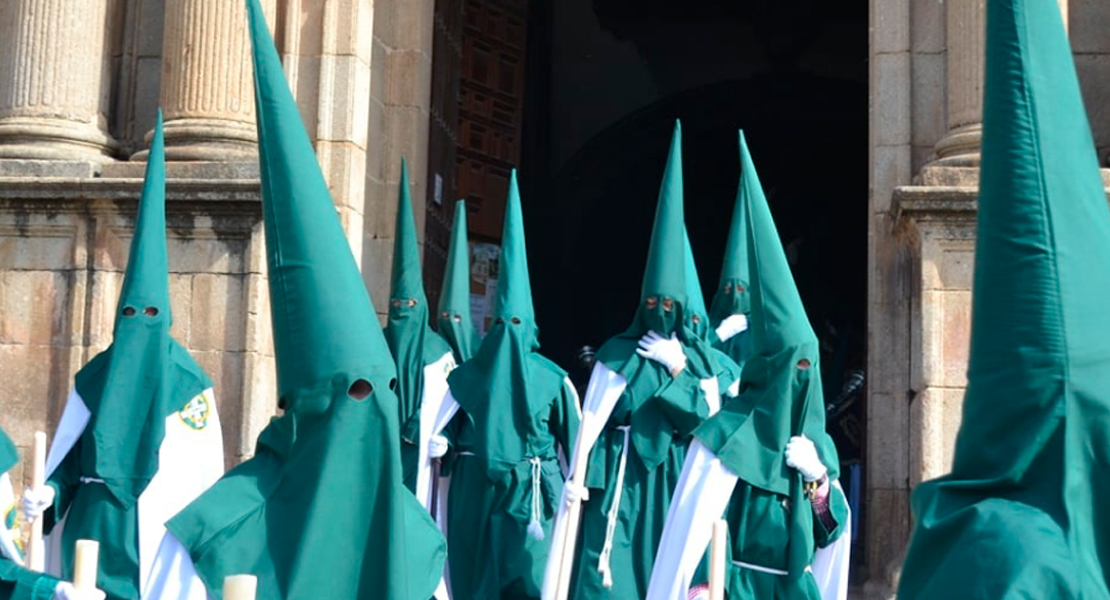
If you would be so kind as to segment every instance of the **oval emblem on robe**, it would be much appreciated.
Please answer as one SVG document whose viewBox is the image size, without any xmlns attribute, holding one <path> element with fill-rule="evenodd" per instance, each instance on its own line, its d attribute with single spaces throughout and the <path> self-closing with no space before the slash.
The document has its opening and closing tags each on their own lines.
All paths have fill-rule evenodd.
<svg viewBox="0 0 1110 600">
<path fill-rule="evenodd" d="M 211 407 L 208 399 L 204 393 L 200 393 L 187 403 L 178 413 L 184 423 L 194 430 L 200 430 L 206 428 L 211 411 Z"/>
</svg>

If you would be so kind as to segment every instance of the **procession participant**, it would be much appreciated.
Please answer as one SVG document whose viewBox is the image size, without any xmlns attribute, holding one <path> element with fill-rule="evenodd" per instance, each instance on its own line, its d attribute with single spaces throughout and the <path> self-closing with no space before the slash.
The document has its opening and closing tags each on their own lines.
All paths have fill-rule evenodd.
<svg viewBox="0 0 1110 600">
<path fill-rule="evenodd" d="M 416 494 L 418 500 L 427 508 L 430 504 L 429 499 L 432 464 L 427 451 L 431 436 L 448 390 L 447 376 L 456 365 L 452 350 L 441 336 L 430 329 L 428 302 L 424 291 L 421 265 L 411 201 L 406 161 L 402 158 L 388 319 L 384 332 L 385 338 L 397 366 L 398 376 L 395 392 L 399 401 L 399 422 L 401 426 L 401 454 L 405 485 Z M 444 426 L 451 415 L 442 415 Z"/>
<path fill-rule="evenodd" d="M 454 223 L 451 235 L 447 261 L 438 307 L 437 330 L 452 348 L 458 365 L 472 358 L 481 340 L 472 322 L 470 308 L 470 273 L 466 207 L 465 201 L 460 199 L 455 204 Z"/>
<path fill-rule="evenodd" d="M 571 464 L 575 470 L 586 460 L 585 474 L 572 475 L 560 512 L 545 581 L 544 599 L 555 598 L 569 587 L 569 597 L 582 600 L 597 598 L 643 600 L 669 500 L 679 475 L 690 433 L 709 414 L 711 404 L 720 406 L 715 376 L 719 370 L 710 346 L 685 326 L 688 311 L 683 242 L 683 210 L 680 125 L 676 123 L 658 201 L 639 305 L 630 329 L 610 339 L 601 347 L 584 402 L 584 423 Z M 580 527 L 573 521 L 571 504 L 584 502 Z M 577 546 L 572 557 L 567 544 Z"/>
<path fill-rule="evenodd" d="M 714 342 L 718 340 L 716 334 L 711 326 L 702 291 L 697 269 L 688 235 L 684 229 L 685 277 L 687 289 L 687 301 L 684 314 L 686 327 L 709 345 L 718 367 L 717 374 L 717 394 L 707 390 L 707 400 L 710 404 L 710 415 L 719 409 L 719 405 L 714 402 L 717 396 L 734 397 L 738 395 L 741 368 L 731 357 L 719 348 L 714 347 Z"/>
<path fill-rule="evenodd" d="M 731 219 L 729 233 L 718 286 L 711 303 L 709 316 L 717 338 L 713 345 L 727 354 L 741 370 L 751 354 L 751 337 L 748 331 L 748 317 L 751 311 L 751 300 L 748 288 L 750 280 L 747 252 L 747 237 L 745 205 L 741 198 L 742 186 L 739 186 Z"/>
<path fill-rule="evenodd" d="M 565 372 L 539 353 L 538 329 L 533 308 L 522 215 L 515 170 L 510 177 L 503 232 L 494 322 L 475 355 L 449 375 L 450 393 L 461 409 L 450 427 L 458 457 L 453 470 L 448 498 L 448 539 L 450 579 L 453 597 L 467 600 L 538 599 L 550 541 L 548 537 L 565 476 L 560 464 L 577 432 L 580 416 L 577 395 Z"/>
<path fill-rule="evenodd" d="M 223 579 L 234 574 L 256 575 L 258 600 L 374 599 L 379 600 L 428 600 L 439 582 L 445 553 L 443 540 L 429 514 L 403 485 L 400 455 L 396 369 L 291 93 L 258 0 L 248 0 L 247 9 L 253 54 L 262 192 L 262 216 L 265 235 L 279 406 L 285 410 L 259 436 L 255 456 L 239 465 L 171 520 L 145 600 L 221 599 Z"/>
<path fill-rule="evenodd" d="M 0 431 L 0 496 L 11 499 L 13 506 L 8 512 L 4 527 L 0 531 L 0 597 L 4 600 L 105 600 L 105 593 L 99 590 L 78 591 L 71 582 L 60 581 L 55 577 L 47 574 L 39 573 L 24 568 L 24 557 L 17 539 L 19 530 L 14 521 L 14 496 L 9 472 L 18 462 L 18 453 L 15 446 L 3 430 Z"/>
<path fill-rule="evenodd" d="M 915 527 L 902 569 L 898 597 L 908 600 L 944 598 L 1010 600 L 1031 598 L 1110 599 L 1110 518 L 1105 505 L 1110 493 L 1110 318 L 1106 303 L 1110 293 L 1110 212 L 1069 43 L 1058 5 L 1051 0 L 988 0 L 986 7 L 986 48 L 982 158 L 972 298 L 968 380 L 951 473 L 916 487 L 912 499 Z"/>
<path fill-rule="evenodd" d="M 752 354 L 742 372 L 741 395 L 697 428 L 669 511 L 647 596 L 648 600 L 685 600 L 695 570 L 709 543 L 713 523 L 724 514 L 728 524 L 732 562 L 725 580 L 729 599 L 772 600 L 844 600 L 847 590 L 848 506 L 836 482 L 839 465 L 835 448 L 824 429 L 824 410 L 819 374 L 816 338 L 804 310 L 750 156 L 741 135 L 741 198 L 745 209 L 752 304 Z M 827 547 L 837 540 L 837 561 L 811 569 L 816 547 Z"/>
<path fill-rule="evenodd" d="M 171 323 L 165 209 L 164 143 L 159 112 L 116 315 L 112 344 L 78 372 L 46 459 L 47 485 L 24 490 L 23 508 L 28 522 L 41 516 L 56 552 L 48 556 L 47 571 L 71 580 L 76 540 L 90 539 L 100 541 L 97 582 L 110 600 L 137 600 L 151 570 L 155 554 L 165 534 L 164 523 L 220 477 L 224 470 L 222 437 L 211 381 L 183 347 L 170 336 Z"/>
</svg>

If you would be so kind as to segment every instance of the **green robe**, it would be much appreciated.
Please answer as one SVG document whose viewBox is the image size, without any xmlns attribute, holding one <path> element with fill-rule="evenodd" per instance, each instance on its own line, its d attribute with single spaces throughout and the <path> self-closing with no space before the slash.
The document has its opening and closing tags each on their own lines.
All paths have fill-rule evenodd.
<svg viewBox="0 0 1110 600">
<path fill-rule="evenodd" d="M 741 562 L 786 572 L 788 565 L 787 549 L 791 541 L 790 501 L 788 497 L 752 486 L 740 479 L 733 491 L 726 517 L 729 529 L 729 564 L 726 582 L 727 597 L 731 600 L 821 600 L 820 592 L 811 572 L 806 571 L 796 581 L 788 575 L 779 575 L 746 568 L 736 563 Z M 809 546 L 808 553 L 811 557 L 815 548 L 829 546 L 840 534 L 841 524 L 846 523 L 849 511 L 845 496 L 836 489 L 829 489 L 829 508 L 836 526 L 828 530 L 814 514 L 808 499 L 804 500 L 802 520 L 810 523 L 813 535 L 805 541 Z"/>
<path fill-rule="evenodd" d="M 453 597 L 478 600 L 539 598 L 550 542 L 548 538 L 562 492 L 564 478 L 558 455 L 560 447 L 566 455 L 577 434 L 580 418 L 576 398 L 569 385 L 564 385 L 559 395 L 551 399 L 549 406 L 536 412 L 521 432 L 503 427 L 502 415 L 511 412 L 504 407 L 487 405 L 468 411 L 463 407 L 451 425 L 458 457 L 453 469 L 448 500 L 448 555 Z M 545 538 L 536 539 L 528 533 L 533 501 L 532 456 L 540 459 L 541 524 Z"/>
<path fill-rule="evenodd" d="M 49 575 L 34 572 L 19 566 L 5 558 L 0 558 L 0 600 L 51 600 L 59 580 Z"/>
</svg>

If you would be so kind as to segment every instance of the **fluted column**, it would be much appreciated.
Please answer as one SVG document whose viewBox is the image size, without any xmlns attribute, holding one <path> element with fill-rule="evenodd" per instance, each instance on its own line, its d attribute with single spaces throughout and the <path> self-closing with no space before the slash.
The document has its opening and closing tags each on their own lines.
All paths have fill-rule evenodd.
<svg viewBox="0 0 1110 600">
<path fill-rule="evenodd" d="M 108 16 L 108 0 L 0 0 L 0 158 L 107 161 L 116 144 L 107 133 L 108 71 L 106 52 L 106 24 Z"/>
<path fill-rule="evenodd" d="M 936 144 L 937 163 L 955 166 L 978 166 L 981 146 L 985 40 L 985 0 L 949 0 L 946 5 L 947 124 L 949 132 Z"/>
<path fill-rule="evenodd" d="M 166 0 L 165 11 L 161 91 L 167 159 L 171 160 L 228 161 L 252 159 L 256 154 L 256 137 L 252 66 L 244 2 L 233 0 Z M 274 0 L 263 0 L 264 11 L 272 20 Z"/>
</svg>

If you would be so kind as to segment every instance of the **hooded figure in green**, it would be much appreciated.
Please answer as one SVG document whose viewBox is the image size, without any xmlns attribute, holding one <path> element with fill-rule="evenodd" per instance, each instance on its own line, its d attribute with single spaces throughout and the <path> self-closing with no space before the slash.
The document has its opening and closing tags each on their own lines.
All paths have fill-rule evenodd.
<svg viewBox="0 0 1110 600">
<path fill-rule="evenodd" d="M 454 224 L 452 231 L 446 269 L 439 300 L 437 330 L 450 346 L 455 354 L 456 363 L 460 364 L 472 358 L 480 342 L 478 334 L 472 323 L 470 308 L 470 275 L 466 209 L 465 200 L 458 200 L 455 205 Z"/>
<path fill-rule="evenodd" d="M 714 295 L 709 315 L 715 335 L 714 346 L 724 352 L 742 369 L 751 354 L 751 336 L 748 330 L 748 318 L 751 312 L 751 297 L 748 288 L 750 281 L 747 251 L 747 233 L 744 194 L 745 186 L 740 184 L 731 221 L 724 260 L 717 290 Z M 741 178 L 752 163 L 743 133 L 739 132 L 739 144 L 742 170 Z"/>
<path fill-rule="evenodd" d="M 98 585 L 113 600 L 137 600 L 147 581 L 155 555 L 165 533 L 164 522 L 216 481 L 224 472 L 222 439 L 211 382 L 185 349 L 171 338 L 165 207 L 165 179 L 163 142 L 160 113 L 153 139 L 126 270 L 116 312 L 112 344 L 78 372 L 47 456 L 47 486 L 25 490 L 23 508 L 28 521 L 41 516 L 56 551 L 48 552 L 47 571 L 69 580 L 72 576 L 73 552 L 77 539 L 99 540 Z"/>
<path fill-rule="evenodd" d="M 906 600 L 945 598 L 1006 600 L 1033 598 L 1104 600 L 1110 597 L 1107 579 L 1110 567 L 1110 379 L 1110 217 L 1098 161 L 1059 7 L 1053 0 L 988 0 L 986 10 L 986 74 L 982 157 L 967 389 L 951 474 L 919 485 L 911 497 L 916 524 L 903 567 L 897 595 Z"/>
<path fill-rule="evenodd" d="M 171 533 L 161 548 L 148 597 L 163 600 L 222 598 L 222 581 L 231 574 L 252 574 L 258 578 L 258 600 L 378 599 L 385 600 L 428 600 L 438 584 L 445 555 L 443 540 L 430 516 L 403 485 L 400 455 L 396 369 L 286 81 L 258 0 L 248 0 L 248 22 L 252 39 L 262 192 L 262 212 L 266 243 L 279 405 L 285 410 L 258 437 L 256 455 L 234 469 L 166 524 Z"/>
<path fill-rule="evenodd" d="M 545 600 L 560 597 L 566 584 L 569 598 L 585 600 L 599 598 L 642 600 L 649 579 L 665 512 L 678 477 L 691 433 L 719 402 L 716 361 L 709 345 L 686 325 L 689 312 L 683 212 L 680 126 L 676 123 L 658 201 L 639 305 L 630 329 L 610 339 L 600 349 L 583 404 L 584 426 L 571 464 L 576 471 L 583 464 L 586 471 L 568 482 L 565 501 L 561 504 L 553 557 L 563 556 L 567 541 L 577 546 L 570 566 L 557 559 L 549 563 L 545 580 Z M 571 503 L 583 502 L 581 524 L 568 522 Z"/>
<path fill-rule="evenodd" d="M 729 599 L 762 600 L 843 600 L 847 592 L 848 506 L 837 483 L 838 455 L 826 431 L 818 363 L 818 344 L 807 318 L 751 159 L 743 152 L 742 194 L 747 232 L 749 268 L 751 275 L 753 353 L 742 371 L 740 394 L 697 428 L 667 518 L 647 598 L 651 600 L 686 599 L 696 570 L 711 538 L 712 523 L 724 515 L 729 525 L 731 560 L 725 585 Z M 815 559 L 815 550 L 837 541 L 835 560 Z"/>
<path fill-rule="evenodd" d="M 405 484 L 425 506 L 429 506 L 430 481 L 432 474 L 432 464 L 427 452 L 431 436 L 430 429 L 434 427 L 448 389 L 447 376 L 456 365 L 452 350 L 444 340 L 429 327 L 429 309 L 423 286 L 421 265 L 410 195 L 406 161 L 402 159 L 388 321 L 383 333 L 399 370 L 395 392 L 399 401 L 399 422 L 401 426 L 401 453 Z M 453 413 L 442 416 L 440 430 Z"/>
<path fill-rule="evenodd" d="M 510 178 L 503 233 L 494 322 L 474 357 L 457 368 L 449 377 L 450 393 L 461 409 L 450 426 L 457 457 L 447 501 L 449 563 L 452 597 L 467 600 L 538 599 L 550 543 L 549 536 L 564 476 L 559 457 L 568 454 L 569 443 L 577 434 L 580 416 L 577 395 L 565 372 L 539 353 L 538 332 L 533 309 L 520 199 L 514 170 Z"/>
<path fill-rule="evenodd" d="M 5 506 L 12 505 L 5 517 L 5 523 L 0 534 L 0 600 L 104 600 L 106 594 L 98 590 L 90 592 L 78 592 L 72 584 L 58 580 L 53 576 L 29 570 L 23 567 L 24 561 L 23 553 L 12 533 L 19 534 L 18 526 L 12 531 L 15 519 L 14 496 L 8 471 L 17 464 L 19 457 L 15 446 L 5 432 L 0 429 L 0 496 Z"/>
</svg>

